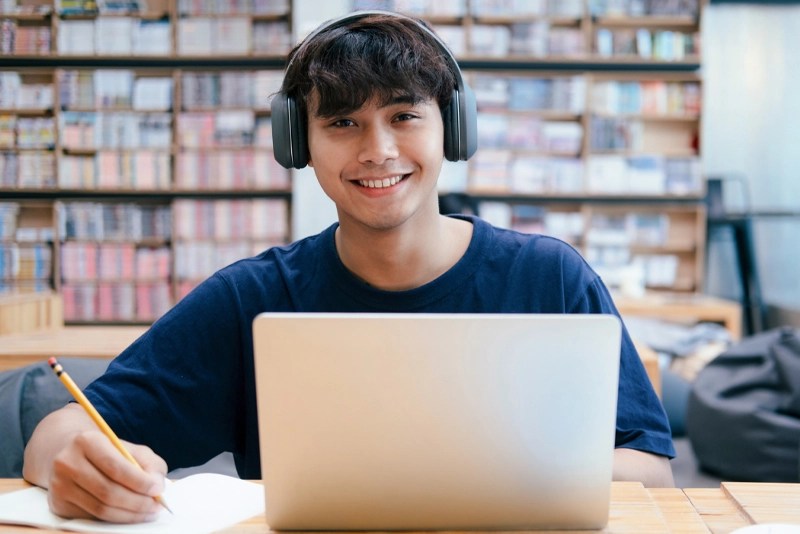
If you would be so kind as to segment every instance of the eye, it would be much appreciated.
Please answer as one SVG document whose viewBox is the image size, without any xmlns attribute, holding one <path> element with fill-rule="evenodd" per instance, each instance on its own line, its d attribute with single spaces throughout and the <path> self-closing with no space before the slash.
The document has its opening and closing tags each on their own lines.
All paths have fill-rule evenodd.
<svg viewBox="0 0 800 534">
<path fill-rule="evenodd" d="M 331 122 L 329 126 L 336 128 L 344 128 L 356 125 L 353 120 L 345 118 L 341 118 L 343 119 L 338 119 Z"/>
<path fill-rule="evenodd" d="M 418 118 L 418 115 L 417 115 L 413 113 L 404 112 L 395 116 L 395 121 L 401 122 Z"/>
</svg>

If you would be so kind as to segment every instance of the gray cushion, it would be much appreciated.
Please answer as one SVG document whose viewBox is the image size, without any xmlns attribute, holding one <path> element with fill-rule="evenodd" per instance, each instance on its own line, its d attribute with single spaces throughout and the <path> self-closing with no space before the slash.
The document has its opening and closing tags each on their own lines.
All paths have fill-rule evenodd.
<svg viewBox="0 0 800 534">
<path fill-rule="evenodd" d="M 24 448 L 38 423 L 48 414 L 72 401 L 72 397 L 45 361 L 21 368 L 0 373 L 0 452 L 0 478 L 17 478 L 22 476 L 22 464 Z M 58 360 L 81 389 L 103 373 L 111 360 L 90 358 L 69 358 L 65 357 Z"/>
</svg>

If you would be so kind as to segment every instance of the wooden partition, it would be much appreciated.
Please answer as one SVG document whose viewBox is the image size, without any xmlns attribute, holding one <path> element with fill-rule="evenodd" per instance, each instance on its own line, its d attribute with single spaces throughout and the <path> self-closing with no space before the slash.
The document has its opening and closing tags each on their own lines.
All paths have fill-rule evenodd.
<svg viewBox="0 0 800 534">
<path fill-rule="evenodd" d="M 34 331 L 55 329 L 63 327 L 63 308 L 61 296 L 52 292 L 41 292 L 39 293 L 28 293 L 0 296 L 0 335 L 25 333 Z"/>
</svg>

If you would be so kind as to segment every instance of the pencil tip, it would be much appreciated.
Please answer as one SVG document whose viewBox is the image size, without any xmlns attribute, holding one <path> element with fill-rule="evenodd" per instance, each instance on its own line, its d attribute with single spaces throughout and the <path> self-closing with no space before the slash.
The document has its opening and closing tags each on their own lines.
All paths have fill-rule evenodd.
<svg viewBox="0 0 800 534">
<path fill-rule="evenodd" d="M 156 500 L 172 515 L 174 515 L 174 513 L 167 504 L 165 500 L 161 496 Z"/>
</svg>

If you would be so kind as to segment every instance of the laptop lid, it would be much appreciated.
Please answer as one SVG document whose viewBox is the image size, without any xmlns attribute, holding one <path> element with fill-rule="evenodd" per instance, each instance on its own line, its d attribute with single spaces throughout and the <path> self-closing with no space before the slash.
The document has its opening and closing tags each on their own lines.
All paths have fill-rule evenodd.
<svg viewBox="0 0 800 534">
<path fill-rule="evenodd" d="M 345 314 L 262 313 L 253 322 L 261 463 L 268 525 L 276 530 L 355 530 L 586 529 L 603 527 L 608 519 L 615 427 L 621 327 L 618 318 L 609 315 Z"/>
</svg>

